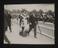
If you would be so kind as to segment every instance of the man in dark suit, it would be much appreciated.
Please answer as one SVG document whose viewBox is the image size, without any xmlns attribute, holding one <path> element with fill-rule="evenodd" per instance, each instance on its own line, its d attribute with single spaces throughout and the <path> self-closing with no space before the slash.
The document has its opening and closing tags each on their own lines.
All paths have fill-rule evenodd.
<svg viewBox="0 0 58 48">
<path fill-rule="evenodd" d="M 39 19 L 34 16 L 36 15 L 31 14 L 29 18 L 29 24 L 30 22 L 29 28 L 30 26 L 28 33 L 27 31 L 28 35 L 29 35 L 29 34 L 32 29 L 33 27 L 34 29 L 34 37 L 37 38 L 36 35 L 36 26 L 38 22 L 37 23 L 38 20 Z"/>
<path fill-rule="evenodd" d="M 11 27 L 11 16 L 12 15 L 8 14 L 8 24 L 10 31 L 11 32 L 12 32 Z"/>
<path fill-rule="evenodd" d="M 11 15 L 8 13 L 4 13 L 4 26 L 7 27 L 5 26 L 9 27 L 10 32 L 12 32 L 11 27 Z"/>
<path fill-rule="evenodd" d="M 10 32 L 11 30 L 11 19 L 8 17 L 10 17 L 8 13 L 6 13 L 8 14 L 4 13 L 4 32 L 6 32 L 9 25 Z M 10 43 L 10 42 L 7 37 L 8 36 L 4 35 L 4 38 L 6 42 L 8 42 L 9 45 Z"/>
</svg>

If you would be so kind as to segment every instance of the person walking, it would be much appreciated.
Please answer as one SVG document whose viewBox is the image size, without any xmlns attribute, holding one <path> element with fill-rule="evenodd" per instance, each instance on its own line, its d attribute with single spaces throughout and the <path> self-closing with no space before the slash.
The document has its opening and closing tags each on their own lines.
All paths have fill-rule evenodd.
<svg viewBox="0 0 58 48">
<path fill-rule="evenodd" d="M 36 27 L 38 19 L 39 18 L 36 18 L 34 14 L 31 14 L 29 18 L 29 25 L 30 23 L 29 27 L 29 31 L 27 32 L 28 36 L 30 32 L 34 27 L 34 37 L 37 38 L 36 35 L 37 35 L 36 32 Z"/>
</svg>

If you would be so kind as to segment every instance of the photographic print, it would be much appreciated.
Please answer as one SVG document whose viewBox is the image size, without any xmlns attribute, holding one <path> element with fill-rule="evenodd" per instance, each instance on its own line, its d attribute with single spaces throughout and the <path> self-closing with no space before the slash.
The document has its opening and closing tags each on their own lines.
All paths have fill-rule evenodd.
<svg viewBox="0 0 58 48">
<path fill-rule="evenodd" d="M 55 5 L 53 4 L 4 4 L 4 44 L 55 44 L 55 11 L 54 8 L 55 10 Z"/>
</svg>

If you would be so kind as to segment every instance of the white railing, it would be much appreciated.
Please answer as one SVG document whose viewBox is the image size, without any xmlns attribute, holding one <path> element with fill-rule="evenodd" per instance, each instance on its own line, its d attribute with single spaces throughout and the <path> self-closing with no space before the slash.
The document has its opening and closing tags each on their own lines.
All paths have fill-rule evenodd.
<svg viewBox="0 0 58 48">
<path fill-rule="evenodd" d="M 39 22 L 38 26 L 39 26 L 40 29 L 41 30 L 41 34 L 42 34 L 48 37 L 50 37 L 50 38 L 55 39 L 54 33 L 55 33 L 55 29 L 53 24 L 48 24 L 51 25 L 52 27 L 49 26 L 45 26 L 44 24 L 42 24 Z M 39 28 L 37 32 L 40 33 Z M 39 32 L 38 31 L 39 31 Z"/>
</svg>

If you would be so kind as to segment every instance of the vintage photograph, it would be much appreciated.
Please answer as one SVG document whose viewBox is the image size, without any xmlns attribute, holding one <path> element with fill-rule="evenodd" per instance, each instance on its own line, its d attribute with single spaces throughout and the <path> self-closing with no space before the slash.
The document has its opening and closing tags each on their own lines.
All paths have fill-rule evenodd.
<svg viewBox="0 0 58 48">
<path fill-rule="evenodd" d="M 55 4 L 4 4 L 4 44 L 55 44 Z"/>
</svg>

